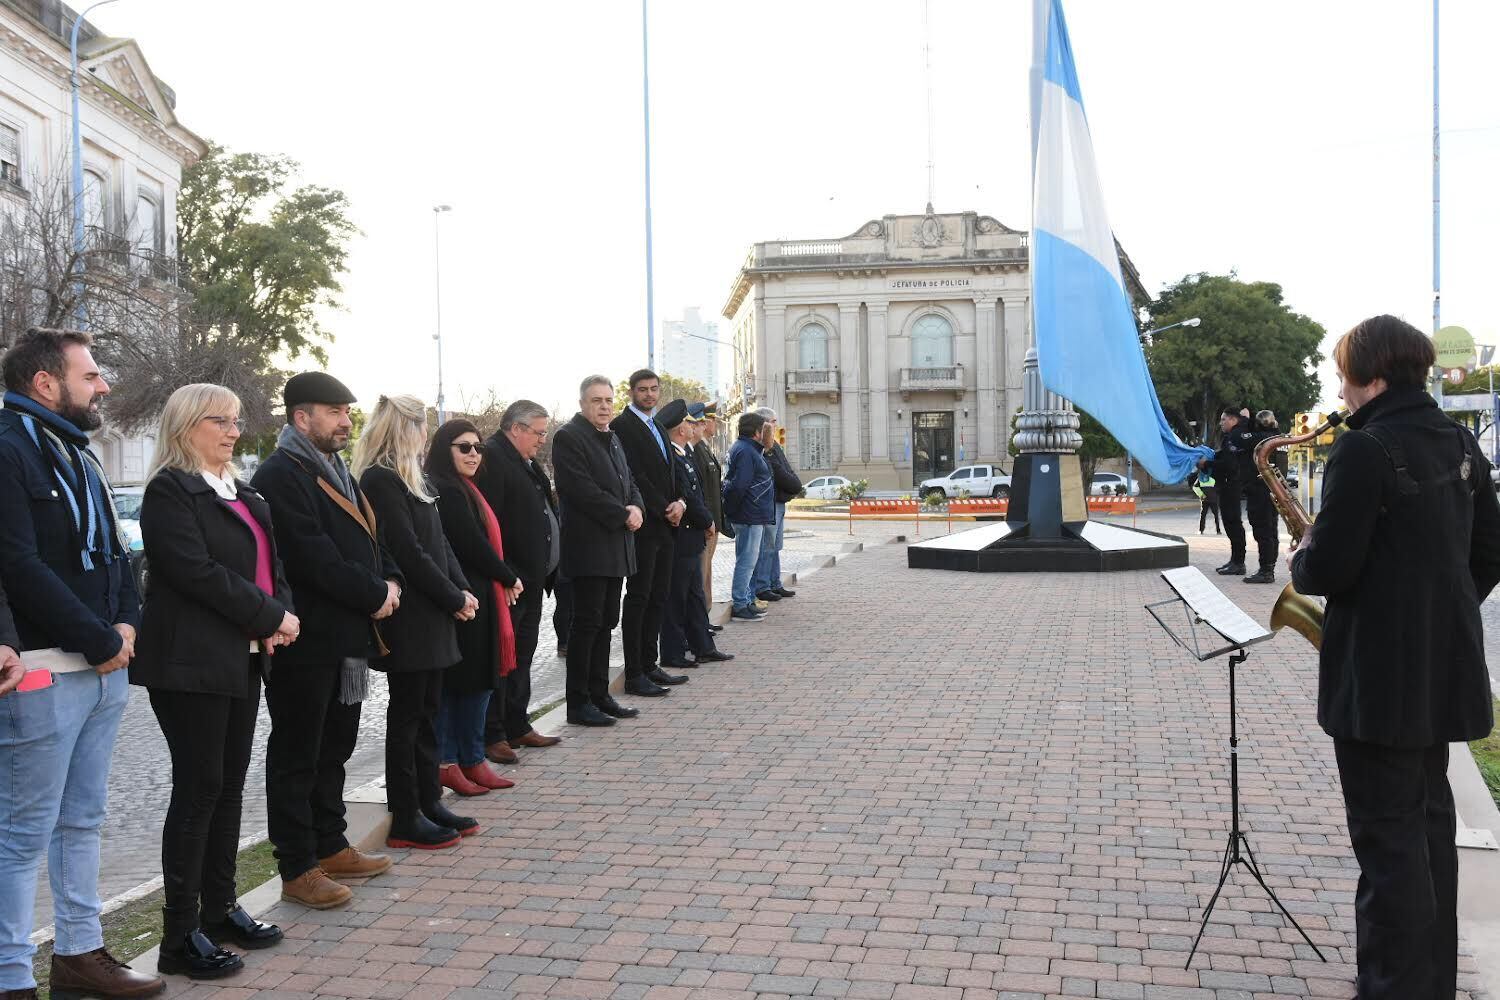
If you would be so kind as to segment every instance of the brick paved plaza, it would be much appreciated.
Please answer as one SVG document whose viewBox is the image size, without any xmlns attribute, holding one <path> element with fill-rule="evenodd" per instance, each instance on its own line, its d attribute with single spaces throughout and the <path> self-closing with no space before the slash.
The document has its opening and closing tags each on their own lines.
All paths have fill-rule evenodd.
<svg viewBox="0 0 1500 1000">
<path fill-rule="evenodd" d="M 1238 1000 L 1276 996 L 1352 997 L 1354 876 L 1330 743 L 1314 724 L 1315 660 L 1311 647 L 1291 633 L 1260 647 L 1240 674 L 1242 777 L 1250 842 L 1279 895 L 1331 959 L 1320 963 L 1242 871 L 1222 898 L 1192 972 L 1182 967 L 1215 880 L 1228 823 L 1227 694 L 1223 661 L 1197 665 L 1159 633 L 1141 606 L 1168 594 L 1155 572 L 1109 575 L 977 575 L 907 570 L 905 546 L 887 543 L 813 576 L 762 625 L 729 625 L 722 641 L 739 659 L 694 672 L 692 682 L 659 702 L 634 699 L 642 718 L 525 754 L 515 789 L 463 803 L 486 829 L 454 851 L 402 854 L 394 871 L 360 888 L 350 909 L 317 914 L 283 903 L 268 914 L 288 931 L 283 947 L 247 955 L 247 971 L 224 988 L 174 983 L 173 995 L 222 998 L 365 997 L 704 1000 L 811 995 L 854 1000 L 1041 1000 L 1055 997 Z M 1226 589 L 1262 618 L 1278 590 L 1235 582 Z M 1192 535 L 1195 562 L 1207 570 L 1222 560 L 1228 545 Z M 1464 958 L 1460 985 L 1475 981 Z"/>
</svg>

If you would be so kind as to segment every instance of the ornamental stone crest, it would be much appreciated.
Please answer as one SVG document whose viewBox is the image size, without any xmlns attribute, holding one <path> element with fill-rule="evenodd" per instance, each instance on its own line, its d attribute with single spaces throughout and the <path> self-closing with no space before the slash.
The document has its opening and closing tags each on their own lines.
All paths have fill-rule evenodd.
<svg viewBox="0 0 1500 1000">
<path fill-rule="evenodd" d="M 933 214 L 928 213 L 918 225 L 916 234 L 918 244 L 925 248 L 931 248 L 939 246 L 943 243 L 944 235 L 944 228 L 942 222 Z"/>
</svg>

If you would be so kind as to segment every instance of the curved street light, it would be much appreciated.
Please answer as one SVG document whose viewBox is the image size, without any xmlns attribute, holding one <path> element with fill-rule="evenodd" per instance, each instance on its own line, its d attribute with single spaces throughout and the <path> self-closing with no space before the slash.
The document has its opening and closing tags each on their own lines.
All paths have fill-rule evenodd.
<svg viewBox="0 0 1500 1000">
<path fill-rule="evenodd" d="M 440 426 L 446 420 L 443 381 L 441 326 L 440 243 L 440 231 L 439 222 L 441 215 L 452 211 L 452 206 L 447 204 L 433 206 L 434 223 L 435 307 L 435 331 L 432 339 L 436 342 L 437 360 L 437 385 L 436 406 L 438 422 Z"/>
</svg>

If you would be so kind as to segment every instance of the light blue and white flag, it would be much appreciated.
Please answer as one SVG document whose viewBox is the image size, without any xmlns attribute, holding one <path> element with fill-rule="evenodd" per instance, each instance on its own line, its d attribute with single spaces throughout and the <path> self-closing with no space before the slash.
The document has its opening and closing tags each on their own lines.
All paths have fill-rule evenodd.
<svg viewBox="0 0 1500 1000">
<path fill-rule="evenodd" d="M 1166 421 L 1149 375 L 1104 203 L 1061 0 L 1034 0 L 1034 60 L 1032 74 L 1033 207 L 1030 252 L 1034 330 L 1042 378 L 1045 385 L 1097 419 L 1158 480 L 1172 484 L 1187 479 L 1200 455 L 1212 453 L 1208 448 L 1185 446 Z"/>
</svg>

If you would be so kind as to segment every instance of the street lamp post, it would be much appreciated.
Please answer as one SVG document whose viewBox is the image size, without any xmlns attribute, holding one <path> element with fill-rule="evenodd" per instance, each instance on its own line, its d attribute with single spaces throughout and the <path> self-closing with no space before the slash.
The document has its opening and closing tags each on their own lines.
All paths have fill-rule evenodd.
<svg viewBox="0 0 1500 1000">
<path fill-rule="evenodd" d="M 82 150 L 80 116 L 80 84 L 78 68 L 78 36 L 87 14 L 93 10 L 118 0 L 100 0 L 82 11 L 75 19 L 71 30 L 70 41 L 71 70 L 70 75 L 72 121 L 71 125 L 72 151 L 73 239 L 74 261 L 73 270 L 80 268 L 85 247 L 85 228 Z M 82 303 L 80 294 L 78 309 L 81 318 Z"/>
<path fill-rule="evenodd" d="M 441 204 L 433 207 L 434 219 L 435 308 L 435 330 L 433 338 L 436 345 L 437 361 L 437 389 L 436 400 L 437 418 L 440 426 L 446 420 L 442 356 L 441 321 L 440 245 L 440 227 L 439 222 L 441 215 L 452 211 L 452 205 Z"/>
</svg>

